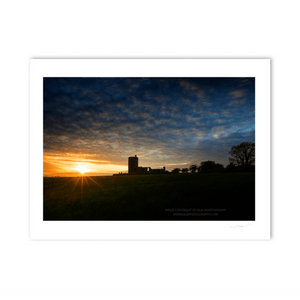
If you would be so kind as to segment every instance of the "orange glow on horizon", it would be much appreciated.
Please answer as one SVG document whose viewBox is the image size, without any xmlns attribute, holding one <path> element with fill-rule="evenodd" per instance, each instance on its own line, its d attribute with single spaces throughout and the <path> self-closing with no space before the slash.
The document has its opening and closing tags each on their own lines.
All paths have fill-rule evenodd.
<svg viewBox="0 0 300 300">
<path fill-rule="evenodd" d="M 65 155 L 52 153 L 44 153 L 43 158 L 43 176 L 62 176 L 75 177 L 79 175 L 84 176 L 89 176 L 105 174 L 112 174 L 120 172 L 127 172 L 127 165 L 123 165 L 115 164 L 112 162 L 104 160 L 96 159 L 92 155 L 82 154 L 80 155 L 76 154 L 66 153 Z"/>
</svg>

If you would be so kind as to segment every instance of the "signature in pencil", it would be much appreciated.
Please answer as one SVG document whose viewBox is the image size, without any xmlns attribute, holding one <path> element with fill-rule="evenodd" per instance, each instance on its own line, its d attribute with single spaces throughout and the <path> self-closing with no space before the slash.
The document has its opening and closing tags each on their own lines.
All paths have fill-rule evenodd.
<svg viewBox="0 0 300 300">
<path fill-rule="evenodd" d="M 248 224 L 246 225 L 239 225 L 231 226 L 231 228 L 243 227 L 252 226 L 252 224 Z"/>
</svg>

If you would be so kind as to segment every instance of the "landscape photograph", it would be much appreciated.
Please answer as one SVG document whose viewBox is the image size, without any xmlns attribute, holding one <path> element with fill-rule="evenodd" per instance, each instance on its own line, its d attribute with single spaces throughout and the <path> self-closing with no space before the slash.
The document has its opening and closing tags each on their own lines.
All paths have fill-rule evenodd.
<svg viewBox="0 0 300 300">
<path fill-rule="evenodd" d="M 255 221 L 255 77 L 43 77 L 43 221 Z"/>
</svg>

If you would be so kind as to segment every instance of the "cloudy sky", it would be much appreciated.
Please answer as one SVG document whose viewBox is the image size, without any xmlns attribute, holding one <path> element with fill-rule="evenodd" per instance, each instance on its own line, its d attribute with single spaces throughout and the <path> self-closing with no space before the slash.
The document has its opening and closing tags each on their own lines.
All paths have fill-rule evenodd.
<svg viewBox="0 0 300 300">
<path fill-rule="evenodd" d="M 169 172 L 176 167 L 183 168 L 209 159 L 227 166 L 230 148 L 246 141 L 254 142 L 255 134 L 255 78 L 44 78 L 44 176 L 76 175 L 81 168 L 90 175 L 115 173 L 127 171 L 128 157 L 136 155 L 139 157 L 139 166 L 158 168 L 165 166 Z"/>
</svg>

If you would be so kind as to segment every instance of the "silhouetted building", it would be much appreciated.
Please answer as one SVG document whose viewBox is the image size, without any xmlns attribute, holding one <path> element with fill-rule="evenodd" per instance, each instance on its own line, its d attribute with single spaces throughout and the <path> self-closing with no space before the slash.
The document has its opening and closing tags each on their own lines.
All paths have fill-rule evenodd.
<svg viewBox="0 0 300 300">
<path fill-rule="evenodd" d="M 149 168 L 149 173 L 165 173 L 166 171 L 164 166 L 162 169 L 155 169 Z"/>
<path fill-rule="evenodd" d="M 135 154 L 135 157 L 129 157 L 128 160 L 128 174 L 133 174 L 138 172 L 138 158 Z"/>
<path fill-rule="evenodd" d="M 128 160 L 128 174 L 148 174 L 167 173 L 164 166 L 162 169 L 152 169 L 149 167 L 144 167 L 138 166 L 138 158 L 135 154 L 135 157 L 129 157 Z"/>
<path fill-rule="evenodd" d="M 150 168 L 147 167 L 138 167 L 138 173 L 144 173 L 142 174 L 147 173 L 148 173 L 148 169 Z"/>
</svg>

